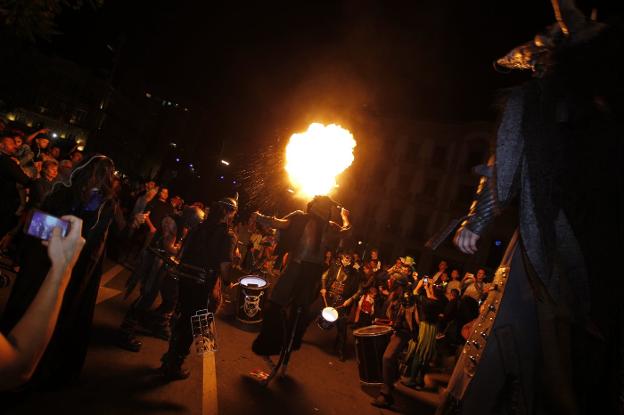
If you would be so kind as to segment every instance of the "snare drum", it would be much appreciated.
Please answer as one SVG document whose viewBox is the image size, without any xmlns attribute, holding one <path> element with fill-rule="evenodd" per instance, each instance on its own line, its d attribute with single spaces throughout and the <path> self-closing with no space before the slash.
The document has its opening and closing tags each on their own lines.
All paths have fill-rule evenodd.
<svg viewBox="0 0 624 415">
<path fill-rule="evenodd" d="M 244 323 L 258 323 L 262 322 L 264 305 L 268 294 L 269 283 L 263 278 L 257 275 L 248 275 L 238 279 L 238 284 L 239 290 L 236 315 L 238 320 Z"/>
<path fill-rule="evenodd" d="M 353 333 L 355 339 L 356 359 L 358 363 L 360 382 L 367 384 L 383 384 L 383 379 L 382 365 L 383 363 L 383 355 L 392 335 L 392 327 L 373 325 L 355 330 Z"/>
<path fill-rule="evenodd" d="M 337 320 L 338 320 L 339 316 L 338 310 L 333 307 L 325 307 L 317 319 L 317 323 L 318 327 L 324 330 L 328 330 L 334 327 Z"/>
</svg>

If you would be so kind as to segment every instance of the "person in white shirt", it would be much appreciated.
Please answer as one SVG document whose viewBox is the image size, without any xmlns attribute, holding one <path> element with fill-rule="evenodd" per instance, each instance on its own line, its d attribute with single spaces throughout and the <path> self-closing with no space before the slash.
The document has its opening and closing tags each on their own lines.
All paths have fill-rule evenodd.
<svg viewBox="0 0 624 415">
<path fill-rule="evenodd" d="M 466 287 L 464 294 L 464 296 L 468 296 L 474 299 L 479 302 L 485 294 L 493 289 L 493 284 L 485 283 L 484 281 L 486 274 L 485 269 L 479 269 L 476 275 L 476 279 L 473 283 Z"/>
<path fill-rule="evenodd" d="M 449 294 L 453 289 L 457 289 L 461 294 L 461 288 L 462 284 L 460 280 L 460 275 L 459 270 L 455 269 L 454 268 L 451 272 L 451 279 L 448 283 L 446 287 L 446 293 Z"/>
</svg>

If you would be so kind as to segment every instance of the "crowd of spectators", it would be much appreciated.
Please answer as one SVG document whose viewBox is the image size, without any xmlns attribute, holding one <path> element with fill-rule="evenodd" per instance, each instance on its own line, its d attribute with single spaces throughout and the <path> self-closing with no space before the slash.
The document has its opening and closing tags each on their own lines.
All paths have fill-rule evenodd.
<svg viewBox="0 0 624 415">
<path fill-rule="evenodd" d="M 171 333 L 170 322 L 177 299 L 176 285 L 166 273 L 167 257 L 176 258 L 189 232 L 208 214 L 208 209 L 199 200 L 187 205 L 179 195 L 171 195 L 167 187 L 150 180 L 140 183 L 117 177 L 112 162 L 105 156 L 96 156 L 84 161 L 81 152 L 74 148 L 64 151 L 52 141 L 48 130 L 38 130 L 31 134 L 6 126 L 0 133 L 0 190 L 3 200 L 0 213 L 0 250 L 12 259 L 12 265 L 23 282 L 37 274 L 37 282 L 23 292 L 15 285 L 8 307 L 9 313 L 0 322 L 5 332 L 11 330 L 34 298 L 46 272 L 27 266 L 36 255 L 42 255 L 40 243 L 35 249 L 21 231 L 29 211 L 40 208 L 60 216 L 74 214 L 84 220 L 89 229 L 83 263 L 79 262 L 80 273 L 90 276 L 80 283 L 91 286 L 88 296 L 85 287 L 75 288 L 81 297 L 72 300 L 73 286 L 69 286 L 66 302 L 75 302 L 66 313 L 61 310 L 59 327 L 75 327 L 76 321 L 64 315 L 82 309 L 84 330 L 74 330 L 73 337 L 80 335 L 87 338 L 101 274 L 102 259 L 105 254 L 133 270 L 126 287 L 127 298 L 138 285 L 140 292 L 120 327 L 118 345 L 128 350 L 139 351 L 142 343 L 135 335 L 136 327 L 141 324 L 159 338 L 168 339 Z M 432 273 L 417 272 L 415 260 L 409 256 L 397 258 L 394 262 L 382 263 L 378 249 L 366 252 L 326 251 L 323 274 L 318 278 L 320 288 L 317 315 L 324 306 L 330 305 L 338 310 L 335 350 L 340 360 L 346 359 L 348 331 L 374 324 L 391 325 L 394 334 L 384 356 L 385 400 L 391 395 L 392 385 L 400 373 L 406 386 L 423 388 L 423 375 L 436 363 L 438 345 L 444 342 L 446 353 L 453 353 L 462 342 L 462 328 L 477 317 L 480 303 L 494 286 L 489 283 L 485 269 L 463 274 L 442 260 Z M 233 226 L 236 240 L 232 266 L 240 275 L 260 274 L 270 282 L 277 280 L 287 259 L 279 249 L 279 232 L 262 226 L 251 217 Z M 80 371 L 87 341 L 82 340 L 83 350 L 74 350 L 73 375 Z M 160 294 L 160 305 L 153 309 Z"/>
</svg>

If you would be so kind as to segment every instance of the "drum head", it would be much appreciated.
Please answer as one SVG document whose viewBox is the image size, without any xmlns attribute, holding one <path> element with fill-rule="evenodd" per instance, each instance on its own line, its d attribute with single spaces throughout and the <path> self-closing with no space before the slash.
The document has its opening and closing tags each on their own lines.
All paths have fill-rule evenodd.
<svg viewBox="0 0 624 415">
<path fill-rule="evenodd" d="M 321 316 L 322 314 L 323 319 L 331 323 L 335 322 L 338 318 L 338 312 L 335 308 L 331 307 L 325 307 L 322 311 Z"/>
<path fill-rule="evenodd" d="M 353 335 L 356 336 L 361 337 L 374 336 L 378 336 L 386 334 L 392 332 L 392 328 L 387 326 L 373 325 L 354 330 Z"/>
<path fill-rule="evenodd" d="M 240 285 L 247 287 L 252 286 L 256 287 L 261 288 L 265 287 L 267 285 L 267 281 L 264 279 L 258 276 L 252 275 L 248 275 L 250 276 L 241 277 L 239 280 Z"/>
</svg>

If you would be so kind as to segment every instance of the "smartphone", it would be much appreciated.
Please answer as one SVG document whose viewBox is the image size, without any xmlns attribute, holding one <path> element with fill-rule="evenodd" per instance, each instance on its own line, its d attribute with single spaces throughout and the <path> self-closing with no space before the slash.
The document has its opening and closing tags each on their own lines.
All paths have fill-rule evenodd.
<svg viewBox="0 0 624 415">
<path fill-rule="evenodd" d="M 428 284 L 429 282 L 429 281 L 428 277 L 424 277 L 423 282 L 424 284 Z"/>
<path fill-rule="evenodd" d="M 26 222 L 25 229 L 25 233 L 42 240 L 49 240 L 53 229 L 57 227 L 61 229 L 61 236 L 65 237 L 69 230 L 70 223 L 54 216 L 39 210 L 33 210 L 29 218 Z"/>
</svg>

